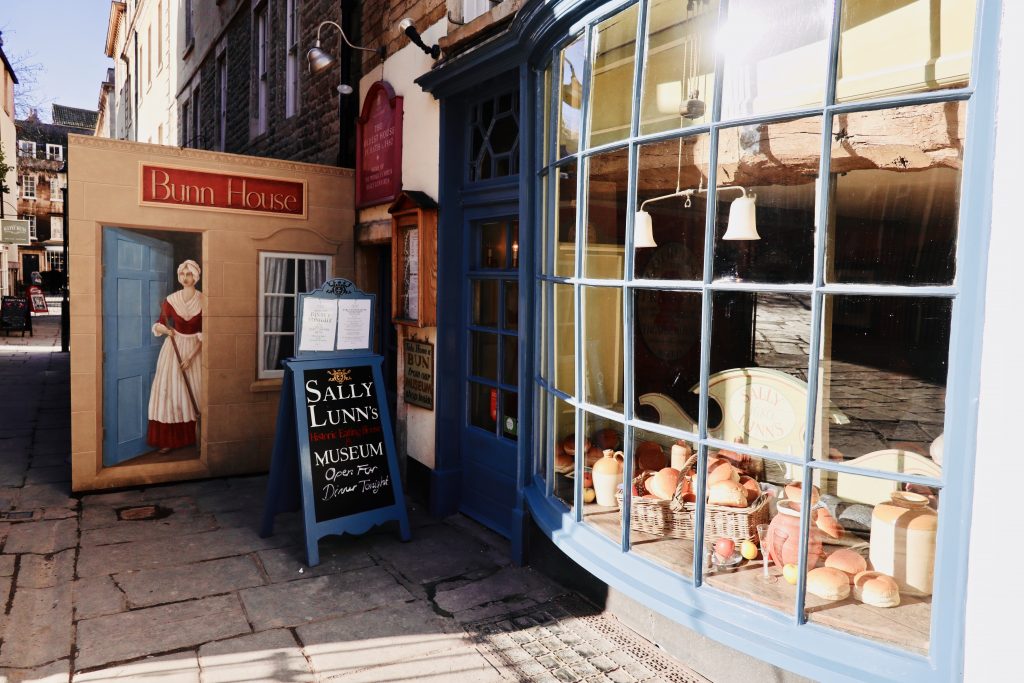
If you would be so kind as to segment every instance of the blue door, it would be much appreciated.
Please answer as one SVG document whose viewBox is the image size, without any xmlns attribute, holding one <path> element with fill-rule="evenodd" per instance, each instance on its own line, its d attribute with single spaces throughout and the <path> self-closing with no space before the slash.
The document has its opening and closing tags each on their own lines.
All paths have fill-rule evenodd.
<svg viewBox="0 0 1024 683">
<path fill-rule="evenodd" d="M 174 281 L 173 247 L 168 243 L 130 231 L 106 227 L 103 231 L 102 317 L 103 321 L 103 466 L 112 466 L 153 450 L 146 442 L 149 396 L 157 359 L 163 338 L 152 335 L 151 327 L 158 317 L 162 301 L 171 292 Z"/>
</svg>

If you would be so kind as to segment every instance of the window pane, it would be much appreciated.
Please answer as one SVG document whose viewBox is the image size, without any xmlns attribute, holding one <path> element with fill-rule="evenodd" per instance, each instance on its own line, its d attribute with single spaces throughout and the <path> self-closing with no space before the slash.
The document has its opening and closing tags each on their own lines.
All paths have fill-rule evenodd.
<svg viewBox="0 0 1024 683">
<path fill-rule="evenodd" d="M 539 264 L 539 270 L 541 274 L 552 274 L 552 266 L 549 258 L 552 240 L 551 222 L 549 221 L 550 193 L 550 181 L 548 172 L 544 172 L 540 179 L 540 194 L 541 200 L 539 210 L 540 237 L 535 258 Z M 559 171 L 555 170 L 553 174 L 558 175 Z"/>
<path fill-rule="evenodd" d="M 264 332 L 286 332 L 293 333 L 295 326 L 295 298 L 288 296 L 264 296 Z"/>
<path fill-rule="evenodd" d="M 553 326 L 552 301 L 552 284 L 548 282 L 539 282 L 535 290 L 539 293 L 540 311 L 538 331 L 535 350 L 537 359 L 537 369 L 541 377 L 549 381 L 552 376 L 552 371 L 550 363 L 551 356 L 549 352 L 548 341 L 551 337 Z"/>
<path fill-rule="evenodd" d="M 719 139 L 718 204 L 716 217 L 714 273 L 716 279 L 780 283 L 810 283 L 813 275 L 815 208 L 815 179 L 818 173 L 821 141 L 821 119 L 816 117 L 778 123 L 739 127 L 721 131 Z M 754 196 L 757 239 L 744 239 L 742 216 L 743 194 L 737 186 Z"/>
<path fill-rule="evenodd" d="M 585 277 L 594 278 L 621 279 L 624 275 L 625 216 L 628 187 L 628 149 L 622 149 L 590 157 L 587 164 L 589 175 L 587 194 L 586 237 L 584 268 Z"/>
<path fill-rule="evenodd" d="M 576 451 L 575 418 L 575 411 L 571 405 L 559 399 L 554 399 L 554 413 L 551 420 L 553 425 L 555 438 L 555 455 L 554 470 L 555 474 L 554 489 L 555 495 L 569 506 L 573 507 L 575 498 L 574 485 L 574 466 Z M 584 443 L 585 449 L 588 444 Z"/>
<path fill-rule="evenodd" d="M 713 38 L 719 9 L 717 0 L 684 4 L 673 0 L 656 0 L 650 4 L 647 32 L 647 49 L 641 110 L 640 134 L 648 134 L 707 122 L 710 118 L 713 98 L 714 74 Z"/>
<path fill-rule="evenodd" d="M 263 370 L 281 370 L 281 361 L 286 358 L 291 357 L 294 353 L 294 336 L 290 334 L 285 335 L 268 335 L 264 337 L 263 360 Z"/>
<path fill-rule="evenodd" d="M 498 335 L 479 332 L 471 332 L 470 336 L 471 342 L 471 361 L 470 374 L 497 382 L 498 352 Z"/>
<path fill-rule="evenodd" d="M 288 258 L 265 258 L 264 263 L 264 292 L 269 293 L 283 293 L 294 294 L 295 290 L 295 260 Z"/>
<path fill-rule="evenodd" d="M 911 473 L 940 478 L 943 459 L 943 432 L 952 304 L 948 299 L 856 296 L 826 296 L 824 301 L 821 393 L 818 412 L 820 442 L 815 447 L 815 457 L 843 461 L 847 464 L 874 470 Z M 823 416 L 822 405 L 830 406 Z"/>
<path fill-rule="evenodd" d="M 495 433 L 497 422 L 498 389 L 469 381 L 469 416 L 470 424 L 483 429 L 491 433 Z"/>
<path fill-rule="evenodd" d="M 836 101 L 846 101 L 967 86 L 969 80 L 976 5 L 976 0 L 875 0 L 843 3 Z"/>
<path fill-rule="evenodd" d="M 695 510 L 694 479 L 693 470 L 687 467 L 689 456 L 697 452 L 694 444 L 644 430 L 634 429 L 634 440 L 637 445 L 631 452 L 637 451 L 640 455 L 635 464 L 630 527 L 630 552 L 650 559 L 684 577 L 691 578 L 693 573 L 693 527 L 691 517 Z M 679 511 L 671 511 L 671 502 L 676 493 L 681 478 L 684 484 L 678 490 L 680 501 L 685 507 Z M 672 471 L 663 471 L 667 466 L 671 459 Z"/>
<path fill-rule="evenodd" d="M 482 269 L 497 269 L 506 267 L 506 234 L 507 224 L 503 221 L 491 221 L 479 225 L 479 249 L 476 267 Z"/>
<path fill-rule="evenodd" d="M 547 165 L 551 160 L 551 146 L 550 142 L 551 138 L 550 113 L 552 93 L 551 87 L 552 71 L 552 67 L 550 66 L 543 71 L 542 107 L 543 117 L 541 125 L 543 133 L 542 165 Z"/>
<path fill-rule="evenodd" d="M 575 378 L 575 353 L 574 346 L 576 325 L 575 320 L 575 302 L 573 286 L 554 284 L 554 295 L 553 326 L 552 332 L 554 339 L 554 384 L 555 388 L 567 394 L 574 395 L 576 391 Z"/>
<path fill-rule="evenodd" d="M 590 107 L 589 147 L 601 145 L 628 137 L 632 115 L 632 98 L 638 11 L 638 3 L 597 25 L 593 35 L 595 40 L 592 88 L 590 94 Z"/>
<path fill-rule="evenodd" d="M 503 366 L 502 383 L 510 385 L 518 385 L 518 338 L 509 336 L 503 336 Z"/>
<path fill-rule="evenodd" d="M 562 50 L 560 60 L 561 82 L 559 107 L 558 158 L 579 152 L 579 135 L 580 129 L 584 66 L 586 59 L 584 41 L 582 36 Z"/>
<path fill-rule="evenodd" d="M 679 292 L 652 290 L 636 290 L 634 296 L 633 360 L 637 417 L 652 422 L 671 426 L 675 428 L 695 432 L 699 409 L 697 395 L 690 390 L 699 382 L 700 372 L 701 293 L 697 292 Z"/>
<path fill-rule="evenodd" d="M 547 393 L 537 386 L 534 391 L 535 398 L 533 407 L 534 423 L 533 433 L 535 459 L 534 474 L 543 480 L 547 480 L 547 464 L 552 453 L 554 434 L 549 429 L 548 417 L 549 413 L 547 406 L 549 399 Z"/>
<path fill-rule="evenodd" d="M 502 423 L 502 435 L 506 438 L 516 440 L 518 436 L 519 425 L 518 416 L 518 396 L 516 392 L 501 391 L 503 410 Z"/>
<path fill-rule="evenodd" d="M 795 614 L 797 568 L 799 557 L 800 528 L 799 503 L 775 502 L 794 489 L 785 487 L 801 471 L 780 461 L 744 456 L 729 450 L 709 453 L 703 556 L 704 575 L 708 585 L 788 614 Z M 816 555 L 820 550 L 820 543 L 809 548 L 809 555 Z M 768 472 L 775 483 L 764 482 Z"/>
<path fill-rule="evenodd" d="M 835 207 L 831 217 L 827 279 L 831 282 L 913 285 L 950 284 L 954 281 L 960 187 L 966 119 L 966 102 L 951 102 L 846 114 L 835 117 L 832 156 Z"/>
<path fill-rule="evenodd" d="M 619 412 L 623 412 L 623 372 L 622 289 L 615 287 L 583 287 L 583 347 L 586 389 L 585 400 L 592 404 Z"/>
<path fill-rule="evenodd" d="M 617 545 L 621 543 L 621 512 L 615 497 L 623 484 L 622 447 L 623 424 L 588 413 L 584 413 L 585 432 L 590 446 L 586 454 L 584 473 L 584 494 L 583 517 L 585 522 L 593 525 L 603 535 Z M 603 455 L 605 450 L 611 451 L 610 458 Z M 619 451 L 618 457 L 614 454 Z"/>
<path fill-rule="evenodd" d="M 810 621 L 924 655 L 928 653 L 937 523 L 939 514 L 939 490 L 915 485 L 905 485 L 875 477 L 819 472 L 821 507 L 813 511 L 810 541 L 813 547 L 821 547 L 817 567 L 809 576 L 806 613 Z M 834 588 L 817 582 L 830 578 L 836 581 Z"/>
<path fill-rule="evenodd" d="M 472 321 L 474 325 L 497 327 L 498 321 L 498 299 L 500 282 L 496 280 L 473 280 L 472 285 L 472 296 L 473 306 Z"/>
<path fill-rule="evenodd" d="M 722 111 L 723 119 L 820 105 L 823 101 L 828 60 L 827 51 L 832 15 L 832 3 L 828 0 L 785 0 L 767 3 L 762 0 L 730 0 L 728 17 L 718 37 L 718 47 L 723 56 L 724 68 Z M 872 48 L 881 53 L 887 52 L 876 47 Z"/>
<path fill-rule="evenodd" d="M 707 133 L 673 140 L 640 146 L 638 154 L 638 174 L 637 207 L 643 209 L 651 218 L 652 234 L 656 247 L 634 249 L 636 278 L 651 279 L 702 280 L 707 195 L 703 193 L 695 193 L 689 197 L 670 197 L 678 190 L 694 190 L 707 187 L 708 161 L 710 137 Z M 639 241 L 639 233 L 633 238 Z"/>
<path fill-rule="evenodd" d="M 709 436 L 797 457 L 803 454 L 807 404 L 806 380 L 811 322 L 811 295 L 778 293 L 717 292 L 713 296 L 713 313 L 709 386 Z"/>
<path fill-rule="evenodd" d="M 556 187 L 555 231 L 556 235 L 554 274 L 558 276 L 571 277 L 575 274 L 576 241 L 576 230 L 577 164 L 575 161 L 556 170 L 558 177 Z"/>
<path fill-rule="evenodd" d="M 504 286 L 505 299 L 504 310 L 504 328 L 508 330 L 516 330 L 518 327 L 518 282 L 514 281 L 505 281 Z"/>
</svg>

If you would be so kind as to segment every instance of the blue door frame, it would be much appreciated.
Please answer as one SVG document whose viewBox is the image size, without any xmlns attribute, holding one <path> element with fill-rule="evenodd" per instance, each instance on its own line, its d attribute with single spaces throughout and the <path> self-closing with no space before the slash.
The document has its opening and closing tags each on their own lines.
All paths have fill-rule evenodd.
<svg viewBox="0 0 1024 683">
<path fill-rule="evenodd" d="M 501 86 L 473 90 L 472 95 L 441 100 L 441 157 L 439 203 L 443 208 L 438 225 L 438 298 L 437 369 L 436 458 L 431 495 L 431 514 L 442 516 L 462 511 L 510 539 L 513 559 L 521 562 L 525 518 L 523 492 L 525 446 L 530 443 L 532 404 L 529 393 L 521 390 L 530 386 L 524 363 L 524 344 L 519 344 L 518 442 L 497 440 L 468 425 L 467 375 L 469 360 L 468 333 L 471 287 L 467 276 L 475 244 L 471 227 L 487 219 L 515 219 L 522 227 L 523 187 L 520 175 L 470 183 L 468 168 L 469 129 L 466 124 L 471 103 L 508 89 L 518 79 L 514 71 L 510 78 L 492 79 Z M 519 228 L 519 265 L 518 327 L 520 339 L 528 339 L 532 311 L 524 283 L 529 283 L 531 230 Z M 520 116 L 520 156 L 531 126 Z M 488 464 L 485 454 L 497 448 L 496 458 Z M 518 90 L 521 113 L 525 99 L 524 87 Z"/>
</svg>

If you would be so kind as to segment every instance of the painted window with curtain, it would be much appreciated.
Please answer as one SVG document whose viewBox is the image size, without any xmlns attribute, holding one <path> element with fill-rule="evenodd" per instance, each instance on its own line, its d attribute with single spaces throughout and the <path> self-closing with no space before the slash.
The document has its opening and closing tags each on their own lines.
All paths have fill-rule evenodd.
<svg viewBox="0 0 1024 683">
<path fill-rule="evenodd" d="M 332 257 L 324 255 L 261 252 L 260 257 L 260 275 L 259 338 L 260 360 L 258 375 L 259 380 L 283 376 L 281 361 L 294 354 L 295 315 L 297 308 L 297 295 L 314 290 L 324 283 L 332 269 Z"/>
</svg>

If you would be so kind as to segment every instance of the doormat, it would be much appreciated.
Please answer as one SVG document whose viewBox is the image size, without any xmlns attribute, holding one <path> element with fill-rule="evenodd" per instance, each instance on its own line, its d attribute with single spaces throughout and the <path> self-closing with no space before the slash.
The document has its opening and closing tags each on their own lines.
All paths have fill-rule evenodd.
<svg viewBox="0 0 1024 683">
<path fill-rule="evenodd" d="M 566 595 L 542 604 L 498 617 L 465 624 L 466 629 L 483 655 L 508 679 L 523 683 L 711 683 L 708 679 L 681 664 L 610 616 L 602 615 L 598 609 L 576 596 Z"/>
</svg>

